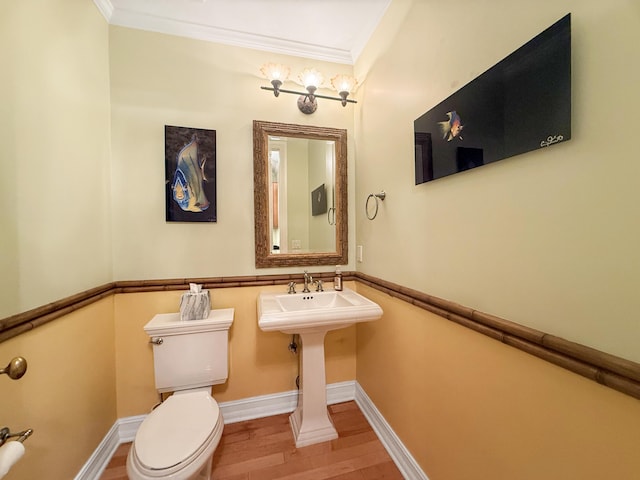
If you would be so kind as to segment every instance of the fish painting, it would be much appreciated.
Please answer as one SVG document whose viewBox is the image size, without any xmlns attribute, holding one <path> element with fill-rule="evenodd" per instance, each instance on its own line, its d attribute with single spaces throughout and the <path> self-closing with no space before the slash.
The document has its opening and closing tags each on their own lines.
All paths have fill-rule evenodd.
<svg viewBox="0 0 640 480">
<path fill-rule="evenodd" d="M 177 155 L 177 163 L 171 187 L 173 198 L 182 210 L 193 212 L 202 212 L 208 209 L 210 204 L 203 187 L 203 183 L 208 181 L 205 174 L 206 155 L 199 156 L 198 136 L 194 134 L 190 142 L 181 149 Z"/>
<path fill-rule="evenodd" d="M 464 127 L 460 117 L 455 110 L 447 112 L 448 121 L 438 122 L 441 129 L 443 135 L 443 139 L 450 141 L 457 136 L 461 141 L 462 139 L 461 132 Z"/>
</svg>

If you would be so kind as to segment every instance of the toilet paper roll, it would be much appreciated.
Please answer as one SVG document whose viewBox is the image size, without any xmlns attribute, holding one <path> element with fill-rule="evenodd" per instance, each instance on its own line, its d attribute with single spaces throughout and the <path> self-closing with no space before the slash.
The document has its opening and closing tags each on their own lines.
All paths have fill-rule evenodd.
<svg viewBox="0 0 640 480">
<path fill-rule="evenodd" d="M 4 477 L 15 464 L 25 454 L 25 448 L 22 442 L 15 441 L 9 441 L 0 448 L 0 480 Z"/>
</svg>

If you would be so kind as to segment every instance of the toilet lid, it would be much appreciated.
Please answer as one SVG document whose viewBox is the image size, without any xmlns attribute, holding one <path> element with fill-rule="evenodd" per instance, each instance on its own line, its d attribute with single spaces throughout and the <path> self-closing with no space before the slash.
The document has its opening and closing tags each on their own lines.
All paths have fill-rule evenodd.
<svg viewBox="0 0 640 480">
<path fill-rule="evenodd" d="M 146 417 L 137 431 L 135 441 L 135 447 L 138 458 L 143 465 L 149 469 L 158 470 L 170 468 L 184 461 L 196 452 L 205 442 L 211 434 L 219 419 L 219 407 L 213 398 L 205 392 L 195 392 L 183 394 L 174 394 L 165 401 Z"/>
</svg>

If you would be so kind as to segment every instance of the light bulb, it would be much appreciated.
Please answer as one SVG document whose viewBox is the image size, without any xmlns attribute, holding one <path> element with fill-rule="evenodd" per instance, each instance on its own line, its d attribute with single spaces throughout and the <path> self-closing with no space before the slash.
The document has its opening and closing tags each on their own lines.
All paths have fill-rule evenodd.
<svg viewBox="0 0 640 480">
<path fill-rule="evenodd" d="M 331 79 L 331 83 L 334 89 L 338 92 L 345 92 L 350 93 L 355 87 L 357 82 L 352 76 L 340 74 Z"/>
<path fill-rule="evenodd" d="M 268 63 L 263 65 L 260 71 L 267 78 L 271 81 L 276 80 L 283 82 L 288 78 L 289 73 L 289 69 L 286 65 L 272 63 Z"/>
<path fill-rule="evenodd" d="M 316 88 L 320 87 L 324 80 L 323 76 L 318 70 L 311 68 L 313 69 L 306 69 L 298 76 L 303 85 L 307 88 L 310 86 Z"/>
</svg>

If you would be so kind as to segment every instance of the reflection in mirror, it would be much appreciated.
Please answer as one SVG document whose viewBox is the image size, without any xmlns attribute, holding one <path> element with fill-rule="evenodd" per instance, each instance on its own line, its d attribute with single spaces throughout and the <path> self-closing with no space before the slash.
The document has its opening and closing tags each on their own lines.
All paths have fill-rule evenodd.
<svg viewBox="0 0 640 480">
<path fill-rule="evenodd" d="M 329 128 L 254 121 L 254 184 L 256 251 L 256 267 L 263 267 L 348 264 L 347 240 L 346 145 L 346 130 Z"/>
<path fill-rule="evenodd" d="M 269 222 L 271 233 L 271 253 L 296 253 L 327 252 L 336 251 L 335 225 L 332 216 L 335 209 L 334 184 L 335 141 L 275 136 L 268 135 L 268 144 L 270 167 L 268 171 L 270 175 Z"/>
</svg>

